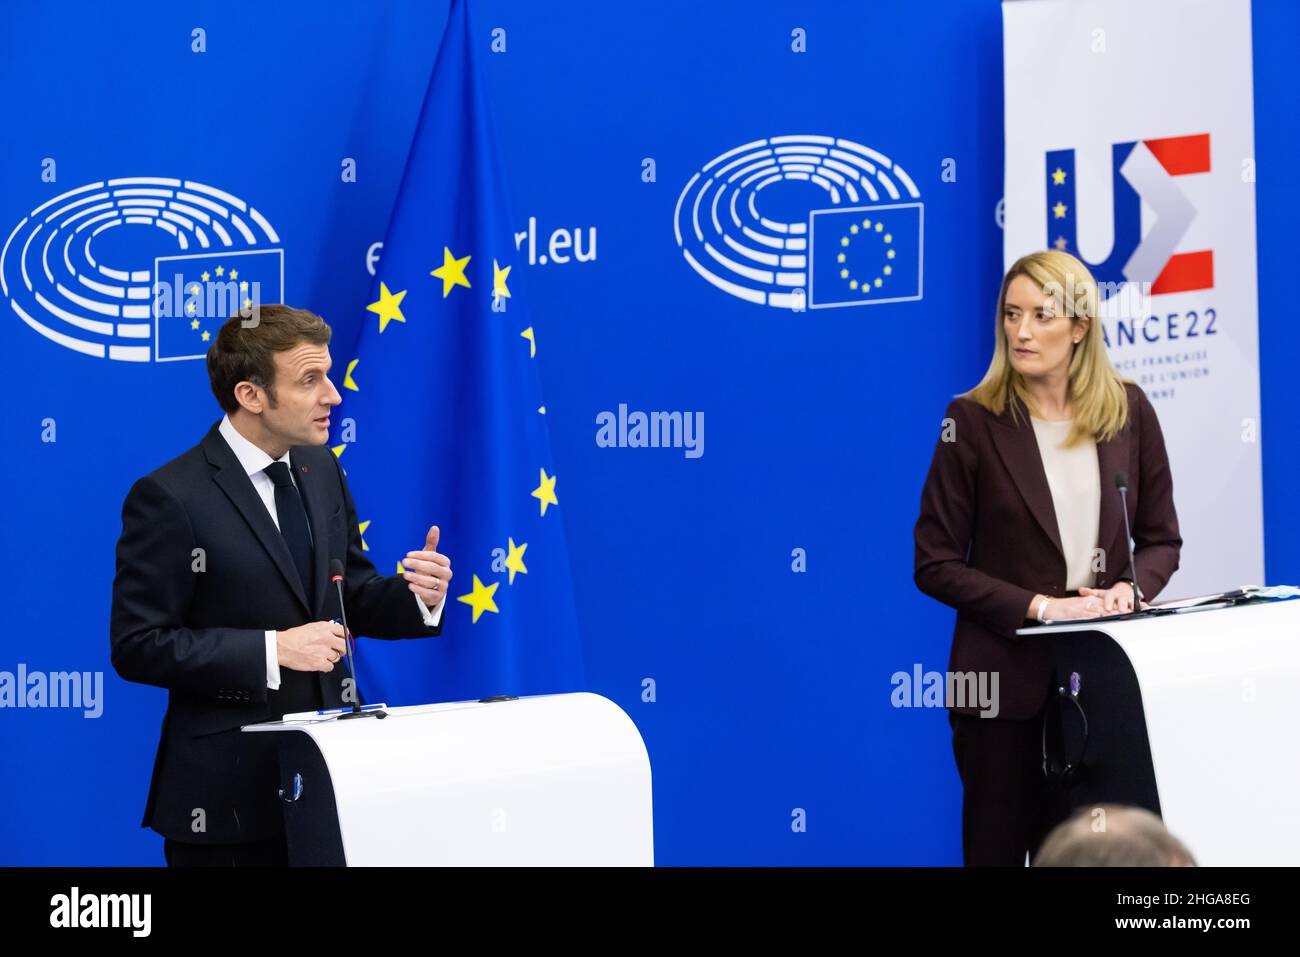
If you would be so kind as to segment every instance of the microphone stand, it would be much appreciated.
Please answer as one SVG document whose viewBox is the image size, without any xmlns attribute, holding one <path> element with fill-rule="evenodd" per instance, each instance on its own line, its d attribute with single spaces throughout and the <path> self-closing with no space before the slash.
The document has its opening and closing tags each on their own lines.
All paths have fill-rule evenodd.
<svg viewBox="0 0 1300 957">
<path fill-rule="evenodd" d="M 1132 575 L 1131 582 L 1134 594 L 1134 613 L 1141 612 L 1142 593 L 1137 582 L 1136 566 L 1131 534 L 1131 529 L 1127 512 L 1127 502 L 1126 495 L 1128 488 L 1126 473 L 1120 472 L 1115 475 L 1115 483 L 1121 497 L 1122 514 L 1124 519 L 1125 531 L 1125 538 L 1129 559 L 1129 569 Z"/>
<path fill-rule="evenodd" d="M 382 709 L 362 710 L 359 700 L 359 687 L 352 649 L 351 633 L 347 624 L 342 587 L 343 573 L 342 562 L 335 558 L 331 564 L 331 578 L 336 587 L 339 599 L 340 615 L 345 633 L 345 648 L 351 672 L 353 697 L 352 710 L 339 715 L 337 720 L 351 719 L 368 717 L 382 719 L 388 717 L 387 712 Z"/>
</svg>

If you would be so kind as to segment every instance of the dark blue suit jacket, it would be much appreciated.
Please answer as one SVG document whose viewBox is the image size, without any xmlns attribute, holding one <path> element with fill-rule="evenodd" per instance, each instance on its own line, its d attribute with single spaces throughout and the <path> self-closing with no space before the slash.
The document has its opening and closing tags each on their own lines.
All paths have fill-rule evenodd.
<svg viewBox="0 0 1300 957">
<path fill-rule="evenodd" d="M 336 587 L 329 580 L 330 559 L 344 560 L 347 619 L 353 633 L 386 639 L 433 636 L 441 631 L 427 626 L 404 579 L 380 576 L 363 551 L 355 507 L 336 456 L 326 447 L 293 447 L 289 458 L 307 510 L 314 543 L 314 601 L 311 605 L 287 546 L 241 464 L 214 424 L 200 444 L 136 482 L 125 500 L 116 557 L 110 628 L 112 665 L 123 679 L 168 688 L 168 699 L 142 824 L 172 839 L 197 843 L 238 843 L 270 838 L 284 831 L 277 789 L 276 735 L 239 732 L 241 725 L 276 719 L 287 713 L 343 706 L 343 681 L 349 677 L 346 657 L 327 673 L 282 669 L 279 689 L 267 689 L 265 632 L 340 617 Z"/>
</svg>

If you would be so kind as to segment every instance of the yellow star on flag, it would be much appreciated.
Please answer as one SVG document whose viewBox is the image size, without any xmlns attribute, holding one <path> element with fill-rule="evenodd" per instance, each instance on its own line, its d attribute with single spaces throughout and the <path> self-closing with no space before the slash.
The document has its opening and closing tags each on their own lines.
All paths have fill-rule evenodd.
<svg viewBox="0 0 1300 957">
<path fill-rule="evenodd" d="M 489 586 L 484 586 L 477 575 L 473 575 L 473 592 L 458 597 L 458 601 L 468 604 L 473 608 L 472 623 L 476 623 L 482 613 L 488 611 L 499 614 L 499 610 L 493 599 L 496 590 L 500 582 L 494 582 Z"/>
<path fill-rule="evenodd" d="M 236 280 L 238 277 L 238 271 L 233 269 L 230 271 L 229 278 L 232 280 Z"/>
<path fill-rule="evenodd" d="M 199 320 L 197 318 L 192 320 L 191 325 L 192 329 L 198 330 L 200 326 Z"/>
<path fill-rule="evenodd" d="M 406 294 L 405 290 L 394 294 L 389 291 L 385 283 L 381 282 L 381 296 L 380 300 L 367 306 L 367 310 L 376 313 L 379 317 L 381 335 L 385 330 L 388 322 L 394 320 L 405 323 L 405 319 L 399 307 Z"/>
<path fill-rule="evenodd" d="M 534 358 L 536 354 L 536 348 L 535 335 L 532 327 L 530 326 L 519 334 L 530 342 L 530 358 Z"/>
<path fill-rule="evenodd" d="M 540 500 L 540 514 L 544 516 L 548 505 L 559 505 L 554 492 L 556 476 L 547 476 L 544 467 L 540 471 L 540 484 L 538 488 L 532 491 L 531 496 Z"/>
<path fill-rule="evenodd" d="M 335 454 L 336 458 L 340 458 L 348 445 L 345 443 L 337 446 L 331 447 L 331 451 Z"/>
<path fill-rule="evenodd" d="M 210 340 L 211 333 L 208 331 L 203 331 L 201 339 L 206 342 Z"/>
<path fill-rule="evenodd" d="M 364 535 L 366 531 L 371 523 L 371 520 L 367 520 L 359 523 L 358 528 L 359 533 L 362 537 L 362 545 L 363 551 L 368 551 L 369 549 L 364 539 Z"/>
<path fill-rule="evenodd" d="M 442 266 L 432 271 L 430 275 L 442 280 L 443 286 L 443 298 L 447 297 L 452 287 L 458 284 L 470 289 L 470 284 L 465 275 L 465 269 L 471 257 L 467 256 L 461 259 L 455 258 L 448 247 L 444 247 L 444 261 Z"/>
<path fill-rule="evenodd" d="M 508 554 L 505 561 L 505 566 L 509 571 L 509 584 L 512 585 L 516 572 L 527 574 L 527 569 L 522 560 L 525 551 L 527 547 L 527 543 L 516 546 L 512 538 L 508 538 Z"/>
<path fill-rule="evenodd" d="M 1067 176 L 1066 172 L 1058 168 L 1052 172 L 1053 185 L 1064 185 Z"/>
<path fill-rule="evenodd" d="M 512 267 L 508 266 L 503 269 L 499 265 L 497 261 L 493 259 L 494 280 L 493 297 L 510 298 L 511 295 L 506 284 L 508 277 Z"/>
<path fill-rule="evenodd" d="M 224 275 L 224 266 L 218 266 L 215 271 L 216 275 L 220 277 Z"/>
<path fill-rule="evenodd" d="M 1067 211 L 1067 207 L 1064 203 L 1059 202 L 1052 207 L 1055 218 L 1065 218 Z"/>
<path fill-rule="evenodd" d="M 360 359 L 352 359 L 347 367 L 344 378 L 344 387 L 353 391 L 359 391 L 359 388 L 352 376 L 352 374 Z"/>
</svg>

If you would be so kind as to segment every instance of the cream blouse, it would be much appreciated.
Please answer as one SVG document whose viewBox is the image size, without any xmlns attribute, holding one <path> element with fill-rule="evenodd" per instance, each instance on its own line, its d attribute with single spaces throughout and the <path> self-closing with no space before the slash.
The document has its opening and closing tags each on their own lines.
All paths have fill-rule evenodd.
<svg viewBox="0 0 1300 957">
<path fill-rule="evenodd" d="M 1092 587 L 1095 583 L 1095 573 L 1092 566 L 1099 532 L 1100 484 L 1098 459 L 1095 440 L 1090 437 L 1069 448 L 1062 447 L 1072 428 L 1072 420 L 1049 421 L 1030 416 L 1050 490 L 1067 568 L 1066 590 L 1076 590 L 1082 586 Z"/>
</svg>

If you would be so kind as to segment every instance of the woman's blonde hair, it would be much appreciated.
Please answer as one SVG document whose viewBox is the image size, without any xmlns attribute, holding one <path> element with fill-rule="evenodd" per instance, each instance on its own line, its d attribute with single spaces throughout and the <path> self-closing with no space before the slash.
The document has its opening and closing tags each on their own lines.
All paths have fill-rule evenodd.
<svg viewBox="0 0 1300 957">
<path fill-rule="evenodd" d="M 1105 348 L 1101 326 L 1097 318 L 1099 299 L 1098 286 L 1085 265 L 1075 257 L 1060 250 L 1046 250 L 1021 257 L 1010 267 L 1001 284 L 995 322 L 995 349 L 988 369 L 978 386 L 963 394 L 998 416 L 1011 404 L 1013 416 L 1019 418 L 1013 395 L 1034 415 L 1039 411 L 1022 378 L 1009 361 L 1004 319 L 1007 291 L 1013 279 L 1026 275 L 1056 301 L 1061 313 L 1075 325 L 1083 318 L 1090 320 L 1086 334 L 1073 348 L 1068 368 L 1068 399 L 1072 408 L 1074 425 L 1065 445 L 1073 445 L 1085 436 L 1106 441 L 1123 429 L 1129 415 L 1125 381 L 1112 366 Z"/>
</svg>

